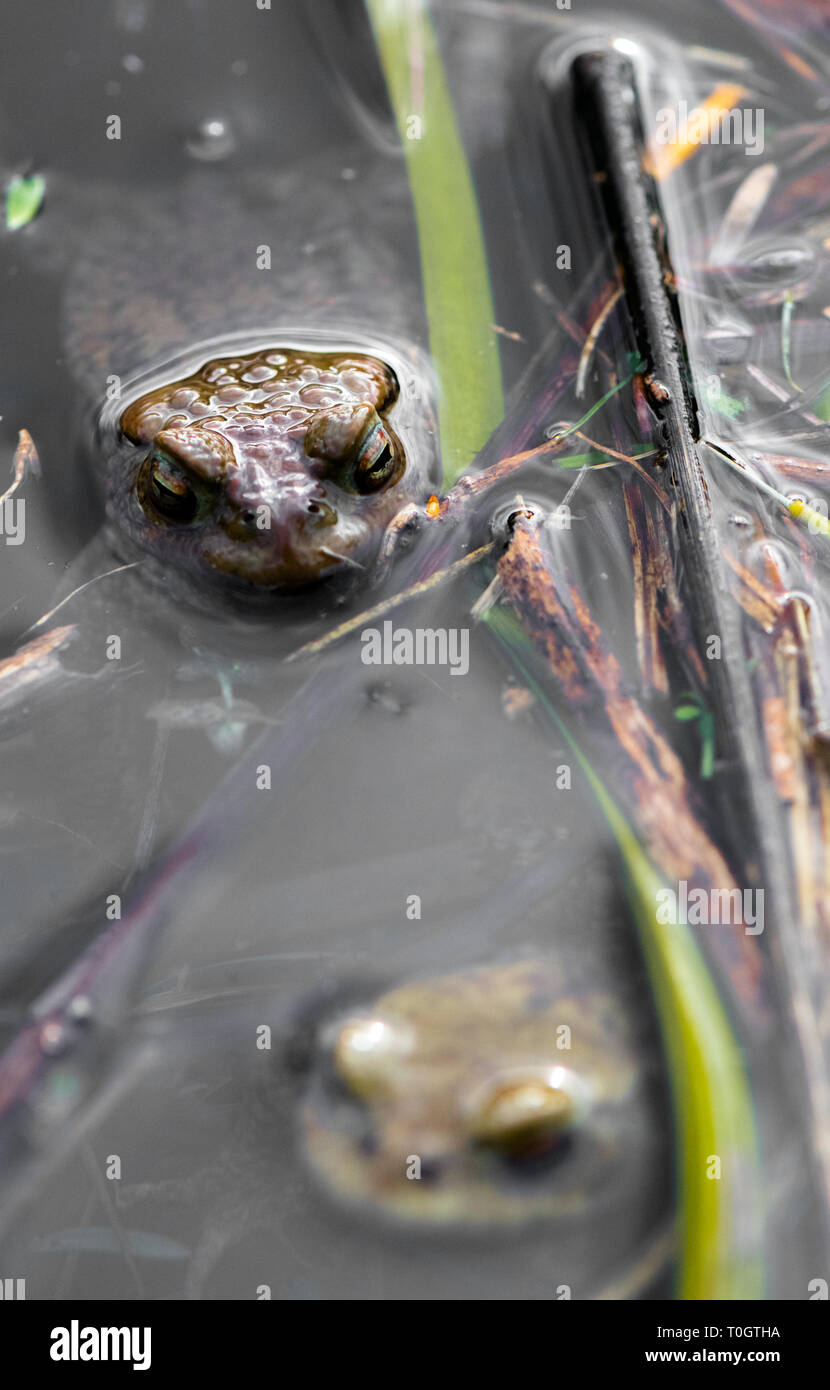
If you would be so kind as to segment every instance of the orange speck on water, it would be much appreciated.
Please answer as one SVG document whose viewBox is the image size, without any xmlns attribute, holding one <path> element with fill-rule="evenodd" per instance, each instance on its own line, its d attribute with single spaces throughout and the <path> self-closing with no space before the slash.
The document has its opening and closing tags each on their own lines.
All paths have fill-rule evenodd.
<svg viewBox="0 0 830 1390">
<path fill-rule="evenodd" d="M 426 515 L 430 518 L 435 518 L 439 515 L 440 507 L 439 500 L 436 495 L 432 495 L 429 499 L 426 505 Z"/>
</svg>

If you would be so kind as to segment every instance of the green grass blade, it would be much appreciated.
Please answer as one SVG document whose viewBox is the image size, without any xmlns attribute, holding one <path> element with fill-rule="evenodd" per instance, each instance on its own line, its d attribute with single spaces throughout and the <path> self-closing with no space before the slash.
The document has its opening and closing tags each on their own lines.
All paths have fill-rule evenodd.
<svg viewBox="0 0 830 1390">
<path fill-rule="evenodd" d="M 444 488 L 451 486 L 472 461 L 504 416 L 504 401 L 489 274 L 476 197 L 431 17 L 420 0 L 365 0 L 406 159 L 415 214 L 432 358 L 439 381 L 439 422 Z"/>
</svg>

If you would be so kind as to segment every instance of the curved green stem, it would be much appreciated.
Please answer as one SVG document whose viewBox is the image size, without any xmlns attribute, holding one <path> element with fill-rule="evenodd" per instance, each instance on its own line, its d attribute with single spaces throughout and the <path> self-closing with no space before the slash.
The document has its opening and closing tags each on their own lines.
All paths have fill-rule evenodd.
<svg viewBox="0 0 830 1390">
<path fill-rule="evenodd" d="M 657 921 L 658 893 L 665 887 L 624 816 L 569 731 L 521 654 L 528 642 L 518 621 L 505 610 L 493 609 L 486 615 L 487 624 L 509 651 L 522 676 L 570 746 L 612 830 L 625 867 L 633 911 L 653 990 L 667 1058 L 676 1132 L 680 1242 L 677 1294 L 683 1300 L 757 1299 L 763 1297 L 763 1228 L 759 1154 L 751 1085 L 741 1047 L 689 924 L 665 925 Z"/>
</svg>

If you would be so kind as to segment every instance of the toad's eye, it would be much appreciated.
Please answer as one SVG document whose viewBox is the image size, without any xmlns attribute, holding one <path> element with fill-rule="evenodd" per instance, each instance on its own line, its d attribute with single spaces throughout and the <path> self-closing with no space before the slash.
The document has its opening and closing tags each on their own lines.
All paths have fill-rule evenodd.
<svg viewBox="0 0 830 1390">
<path fill-rule="evenodd" d="M 522 1071 L 505 1076 L 495 1076 L 481 1086 L 467 1101 L 467 1116 L 471 1136 L 481 1144 L 514 1162 L 532 1159 L 558 1148 L 571 1130 L 585 1117 L 589 1108 L 589 1094 L 586 1083 L 561 1065 L 547 1069 Z"/>
<path fill-rule="evenodd" d="M 361 443 L 355 462 L 354 479 L 355 486 L 360 493 L 369 493 L 375 491 L 383 486 L 397 466 L 395 448 L 390 435 L 381 421 L 377 420 L 373 427 L 369 429 Z"/>
<path fill-rule="evenodd" d="M 165 458 L 158 456 L 152 456 L 149 461 L 148 485 L 147 492 L 154 508 L 167 519 L 184 524 L 192 521 L 196 516 L 199 506 L 199 500 L 196 493 L 181 470 Z"/>
<path fill-rule="evenodd" d="M 405 468 L 405 458 L 402 444 L 369 402 L 331 407 L 316 413 L 305 434 L 304 447 L 309 458 L 315 461 L 317 475 L 329 478 L 347 492 L 365 494 L 377 492 L 398 480 Z"/>
</svg>

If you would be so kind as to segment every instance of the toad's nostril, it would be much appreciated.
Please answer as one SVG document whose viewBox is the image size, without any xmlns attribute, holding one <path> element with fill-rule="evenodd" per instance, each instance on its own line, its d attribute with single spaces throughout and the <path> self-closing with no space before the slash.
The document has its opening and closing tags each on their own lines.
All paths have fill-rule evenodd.
<svg viewBox="0 0 830 1390">
<path fill-rule="evenodd" d="M 319 500 L 309 499 L 306 504 L 306 515 L 312 518 L 311 524 L 316 527 L 333 526 L 337 521 L 337 513 L 328 503 Z"/>
<path fill-rule="evenodd" d="M 310 531 L 333 526 L 338 522 L 337 511 L 322 498 L 288 492 L 271 504 L 272 526 L 267 529 L 274 529 L 283 536 L 294 533 L 299 535 Z"/>
</svg>

